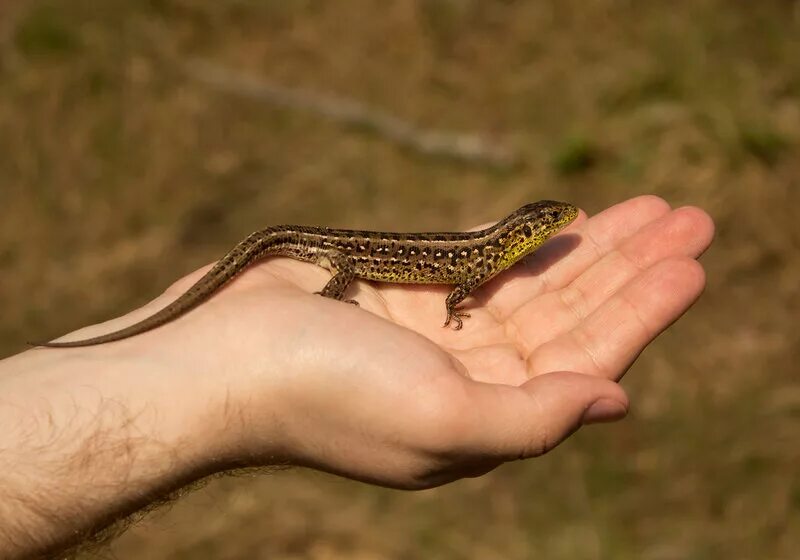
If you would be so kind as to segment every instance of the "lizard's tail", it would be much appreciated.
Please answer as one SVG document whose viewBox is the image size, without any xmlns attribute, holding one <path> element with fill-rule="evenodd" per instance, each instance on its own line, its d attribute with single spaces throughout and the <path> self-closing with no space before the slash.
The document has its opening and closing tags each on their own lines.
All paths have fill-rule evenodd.
<svg viewBox="0 0 800 560">
<path fill-rule="evenodd" d="M 208 298 L 246 267 L 263 257 L 275 253 L 277 232 L 272 228 L 251 234 L 247 239 L 238 244 L 193 285 L 169 305 L 149 317 L 122 329 L 106 334 L 86 339 L 68 341 L 27 343 L 34 347 L 67 348 L 89 346 L 111 342 L 137 335 L 155 328 L 173 320 L 189 311 Z"/>
</svg>

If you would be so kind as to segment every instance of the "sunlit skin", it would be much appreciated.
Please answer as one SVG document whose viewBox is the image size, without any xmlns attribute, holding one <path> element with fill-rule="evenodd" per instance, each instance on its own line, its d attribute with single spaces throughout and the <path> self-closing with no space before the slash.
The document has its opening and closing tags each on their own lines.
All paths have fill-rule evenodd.
<svg viewBox="0 0 800 560">
<path fill-rule="evenodd" d="M 442 302 L 448 287 L 355 282 L 347 294 L 360 302 L 360 308 L 313 295 L 331 276 L 317 265 L 275 258 L 255 266 L 193 312 L 158 329 L 111 344 L 75 349 L 30 350 L 0 362 L 0 391 L 9 407 L 0 406 L 0 426 L 24 426 L 27 430 L 3 429 L 0 442 L 7 468 L 0 471 L 0 488 L 46 501 L 48 516 L 32 515 L 15 500 L 0 501 L 0 528 L 6 518 L 23 522 L 28 535 L 46 535 L 56 545 L 74 539 L 75 532 L 99 526 L 205 474 L 243 465 L 303 465 L 390 487 L 426 488 L 487 472 L 504 462 L 544 454 L 584 424 L 615 420 L 625 416 L 630 403 L 618 382 L 645 346 L 688 309 L 704 289 L 705 276 L 696 259 L 711 243 L 714 225 L 703 211 L 690 207 L 673 210 L 663 200 L 646 195 L 618 204 L 588 219 L 583 213 L 534 254 L 476 290 L 463 304 L 472 315 L 461 331 L 441 328 Z M 52 469 L 83 449 L 81 425 L 95 426 L 103 402 L 123 405 L 132 415 L 119 421 L 121 431 L 137 435 L 128 445 L 137 453 L 135 463 L 117 453 L 93 453 L 76 469 Z M 153 302 L 123 317 L 70 334 L 71 338 L 92 337 L 151 315 L 193 284 L 208 268 L 184 277 Z M 54 425 L 69 425 L 68 451 L 48 442 Z M 24 540 L 3 540 L 0 530 L 0 550 L 22 550 Z M 112 417 L 104 425 L 104 438 L 115 432 Z"/>
</svg>

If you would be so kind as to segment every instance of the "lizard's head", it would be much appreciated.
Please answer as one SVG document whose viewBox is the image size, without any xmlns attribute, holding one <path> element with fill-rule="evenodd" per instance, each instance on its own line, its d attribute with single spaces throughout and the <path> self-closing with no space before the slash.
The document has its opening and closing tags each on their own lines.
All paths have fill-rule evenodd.
<svg viewBox="0 0 800 560">
<path fill-rule="evenodd" d="M 504 248 L 501 267 L 506 268 L 521 258 L 533 252 L 552 236 L 570 224 L 578 215 L 578 209 L 574 205 L 563 202 L 545 200 L 525 205 L 500 222 L 497 227 L 503 231 L 500 241 Z"/>
</svg>

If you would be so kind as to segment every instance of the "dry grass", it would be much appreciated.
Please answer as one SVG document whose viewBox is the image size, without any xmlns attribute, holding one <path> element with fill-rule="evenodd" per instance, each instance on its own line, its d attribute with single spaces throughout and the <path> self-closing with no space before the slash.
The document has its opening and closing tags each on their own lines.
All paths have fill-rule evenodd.
<svg viewBox="0 0 800 560">
<path fill-rule="evenodd" d="M 719 238 L 705 259 L 710 285 L 699 305 L 645 353 L 625 381 L 636 408 L 621 425 L 586 429 L 550 456 L 434 491 L 412 494 L 377 489 L 306 472 L 217 481 L 129 532 L 112 546 L 117 558 L 477 558 L 620 559 L 794 558 L 800 547 L 800 380 L 800 226 L 800 5 L 797 1 L 727 2 L 712 0 L 668 2 L 419 0 L 414 2 L 363 0 L 336 3 L 228 0 L 74 1 L 21 0 L 0 6 L 0 170 L 3 218 L 0 222 L 0 349 L 8 355 L 30 337 L 49 336 L 117 314 L 154 296 L 173 279 L 215 258 L 243 235 L 268 223 L 293 222 L 392 229 L 460 228 L 498 217 L 521 202 L 546 197 L 572 200 L 591 212 L 638 193 L 656 193 L 673 203 L 701 205 L 715 216 Z M 479 131 L 512 141 L 526 163 L 507 172 L 409 153 L 368 131 L 350 129 L 308 114 L 236 99 L 185 79 L 175 61 L 201 57 L 290 86 L 351 98 L 432 129 Z"/>
</svg>

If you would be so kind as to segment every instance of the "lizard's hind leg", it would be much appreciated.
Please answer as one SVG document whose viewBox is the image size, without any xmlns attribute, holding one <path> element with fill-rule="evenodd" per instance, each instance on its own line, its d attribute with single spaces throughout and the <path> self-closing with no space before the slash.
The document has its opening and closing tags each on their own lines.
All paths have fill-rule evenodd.
<svg viewBox="0 0 800 560">
<path fill-rule="evenodd" d="M 350 260 L 343 254 L 339 252 L 327 252 L 319 259 L 318 264 L 324 268 L 328 269 L 333 275 L 323 289 L 317 294 L 340 301 L 344 301 L 355 305 L 359 305 L 357 301 L 350 299 L 345 301 L 344 296 L 345 292 L 355 276 L 355 269 Z"/>
</svg>

